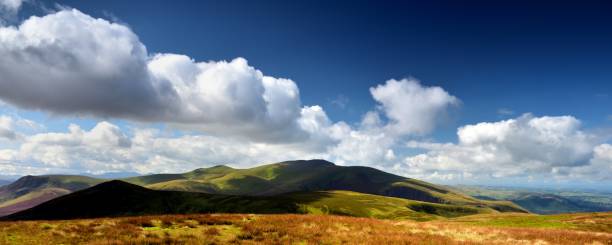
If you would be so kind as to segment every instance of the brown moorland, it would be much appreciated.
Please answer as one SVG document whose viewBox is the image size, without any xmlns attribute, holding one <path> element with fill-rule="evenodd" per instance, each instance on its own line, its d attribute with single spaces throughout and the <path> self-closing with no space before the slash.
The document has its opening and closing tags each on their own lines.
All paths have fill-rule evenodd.
<svg viewBox="0 0 612 245">
<path fill-rule="evenodd" d="M 211 214 L 193 215 L 172 215 L 49 221 L 30 221 L 0 222 L 0 244 L 248 244 L 514 244 L 612 244 L 612 213 L 593 213 L 552 216 L 521 214 L 468 216 L 459 218 L 424 222 L 410 221 L 399 221 L 327 215 L 294 215 Z"/>
</svg>

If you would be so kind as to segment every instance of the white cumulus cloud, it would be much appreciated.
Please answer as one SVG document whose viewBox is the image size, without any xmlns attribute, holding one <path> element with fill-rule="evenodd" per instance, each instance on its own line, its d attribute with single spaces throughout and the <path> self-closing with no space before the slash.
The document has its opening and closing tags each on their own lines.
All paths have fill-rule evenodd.
<svg viewBox="0 0 612 245">
<path fill-rule="evenodd" d="M 23 161 L 31 161 L 54 167 L 61 167 L 65 168 L 76 167 L 75 164 L 100 163 L 111 165 L 121 163 L 128 164 L 122 161 L 125 157 L 124 153 L 128 152 L 131 145 L 131 141 L 117 126 L 107 122 L 100 122 L 95 127 L 88 131 L 84 130 L 79 126 L 74 124 L 70 124 L 68 132 L 62 133 L 45 133 L 35 134 L 26 138 L 24 143 L 20 146 L 18 158 Z"/>
<path fill-rule="evenodd" d="M 301 104 L 297 85 L 291 80 L 266 76 L 260 71 L 248 65 L 247 61 L 240 57 L 229 62 L 221 61 L 202 62 L 198 63 L 183 55 L 167 54 L 158 54 L 149 62 L 148 66 L 155 79 L 159 81 L 166 81 L 180 100 L 175 106 L 177 110 L 168 118 L 161 119 L 166 121 L 187 124 L 191 127 L 217 134 L 226 133 L 245 135 L 255 139 L 272 140 L 282 138 L 303 137 L 305 132 L 299 128 L 298 121 L 301 116 Z"/>
<path fill-rule="evenodd" d="M 369 89 L 375 100 L 380 103 L 383 111 L 390 120 L 388 127 L 393 133 L 401 135 L 412 135 L 410 134 L 422 135 L 431 132 L 439 121 L 441 117 L 444 117 L 449 107 L 456 106 L 460 103 L 459 99 L 451 95 L 446 91 L 440 87 L 428 87 L 421 85 L 419 81 L 415 79 L 407 79 L 397 80 L 392 79 L 383 84 Z"/>
<path fill-rule="evenodd" d="M 536 117 L 529 113 L 517 118 L 495 122 L 485 122 L 472 125 L 467 125 L 458 129 L 458 144 L 448 143 L 444 144 L 410 141 L 407 147 L 425 149 L 426 153 L 406 158 L 405 163 L 408 169 L 425 176 L 433 173 L 460 176 L 482 175 L 492 177 L 504 177 L 538 175 L 547 175 L 560 177 L 563 173 L 559 170 L 566 169 L 576 169 L 589 164 L 594 157 L 596 147 L 601 140 L 597 137 L 581 130 L 580 121 L 570 116 L 548 117 L 550 116 Z"/>
</svg>

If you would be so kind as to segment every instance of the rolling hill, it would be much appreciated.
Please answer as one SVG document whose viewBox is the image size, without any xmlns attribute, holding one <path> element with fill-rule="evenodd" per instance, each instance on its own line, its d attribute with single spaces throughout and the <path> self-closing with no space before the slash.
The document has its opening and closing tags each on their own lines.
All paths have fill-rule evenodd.
<svg viewBox="0 0 612 245">
<path fill-rule="evenodd" d="M 122 179 L 124 181 L 151 189 L 159 190 L 193 192 L 224 195 L 253 196 L 274 196 L 287 193 L 302 192 L 330 191 L 341 190 L 434 203 L 467 206 L 504 211 L 526 212 L 522 208 L 508 201 L 493 201 L 477 199 L 446 188 L 421 181 L 390 174 L 370 167 L 351 167 L 337 166 L 330 162 L 322 160 L 299 160 L 270 164 L 248 169 L 236 169 L 226 166 L 219 166 L 197 169 L 190 172 L 179 174 L 158 174 L 141 176 Z M 108 180 L 82 176 L 58 175 L 48 176 L 26 176 L 9 185 L 0 188 L 0 215 L 5 215 L 29 208 L 62 195 L 87 188 Z"/>
<path fill-rule="evenodd" d="M 277 213 L 281 214 L 288 213 L 332 214 L 361 217 L 370 217 L 396 219 L 430 220 L 440 217 L 456 217 L 473 214 L 499 213 L 490 208 L 444 204 L 437 204 L 345 191 L 326 191 L 291 193 L 273 196 L 237 196 L 175 191 L 165 191 L 153 190 L 118 180 L 115 180 L 99 184 L 93 187 L 62 196 L 46 202 L 32 208 L 15 213 L 4 218 L 11 220 L 48 220 L 147 215 L 164 214 L 215 213 L 253 213 L 264 214 Z"/>
<path fill-rule="evenodd" d="M 435 203 L 462 205 L 471 205 L 481 207 L 489 207 L 501 211 L 522 211 L 522 209 L 510 202 L 498 201 L 485 201 L 452 191 L 446 188 L 415 179 L 407 178 L 387 173 L 373 168 L 352 166 L 348 167 L 338 166 L 330 162 L 322 160 L 300 160 L 270 164 L 248 169 L 235 169 L 225 166 L 217 166 L 209 168 L 198 169 L 184 174 L 172 174 L 152 175 L 124 179 L 128 182 L 159 190 L 174 190 L 233 195 L 266 196 L 292 192 L 307 191 L 342 190 Z"/>
</svg>

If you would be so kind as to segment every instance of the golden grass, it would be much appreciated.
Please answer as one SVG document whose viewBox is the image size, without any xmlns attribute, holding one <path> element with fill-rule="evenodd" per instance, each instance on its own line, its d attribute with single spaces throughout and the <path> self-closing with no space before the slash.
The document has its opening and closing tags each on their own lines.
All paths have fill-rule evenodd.
<svg viewBox="0 0 612 245">
<path fill-rule="evenodd" d="M 586 214 L 576 215 L 563 221 L 575 224 L 570 229 L 487 226 L 474 221 L 456 220 L 422 222 L 410 221 L 398 221 L 326 215 L 259 215 L 237 214 L 208 214 L 206 215 L 172 215 L 57 221 L 34 221 L 0 222 L 0 244 L 234 244 L 513 244 L 612 244 L 612 230 L 601 224 L 612 223 L 608 216 Z M 588 226 L 594 222 L 600 226 Z"/>
</svg>

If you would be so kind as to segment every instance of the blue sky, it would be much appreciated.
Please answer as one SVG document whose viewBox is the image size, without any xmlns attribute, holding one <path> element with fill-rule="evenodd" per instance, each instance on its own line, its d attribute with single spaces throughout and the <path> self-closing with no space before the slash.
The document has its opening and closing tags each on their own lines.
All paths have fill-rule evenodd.
<svg viewBox="0 0 612 245">
<path fill-rule="evenodd" d="M 385 134 L 385 148 L 378 151 L 380 158 L 368 157 L 362 159 L 343 157 L 338 149 L 345 138 L 334 138 L 327 151 L 300 150 L 286 158 L 320 156 L 352 165 L 368 165 L 405 175 L 441 182 L 489 181 L 515 183 L 516 179 L 543 178 L 551 184 L 588 175 L 585 166 L 610 168 L 609 149 L 612 109 L 612 71 L 611 67 L 612 44 L 612 4 L 602 1 L 548 4 L 529 1 L 473 1 L 466 3 L 446 1 L 378 3 L 373 1 L 308 1 L 302 3 L 282 1 L 62 1 L 28 1 L 6 18 L 5 26 L 18 25 L 32 15 L 43 16 L 74 9 L 91 18 L 101 18 L 129 28 L 146 48 L 149 57 L 159 53 L 184 54 L 196 62 L 229 61 L 241 56 L 253 67 L 267 76 L 291 79 L 299 89 L 300 106 L 321 106 L 332 126 L 344 121 L 355 134 L 372 137 L 378 133 Z M 220 138 L 246 139 L 254 144 L 279 144 L 258 138 L 265 131 L 249 132 L 242 135 L 228 135 L 217 128 L 176 121 L 105 110 L 101 113 L 91 108 L 70 111 L 64 107 L 49 108 L 9 100 L 1 110 L 16 122 L 20 118 L 31 120 L 45 126 L 39 133 L 66 132 L 69 124 L 74 123 L 87 131 L 105 119 L 120 128 L 124 136 L 134 137 L 136 129 L 158 129 L 163 137 L 209 135 Z M 520 154 L 529 155 L 504 140 L 527 141 L 531 131 L 499 138 L 495 149 L 511 149 L 506 152 L 486 152 L 481 154 L 508 154 L 512 160 L 491 160 L 502 166 L 511 165 L 519 171 L 511 176 L 500 176 L 492 172 L 458 171 L 469 168 L 435 165 L 433 158 L 474 166 L 482 163 L 457 157 L 459 149 L 469 148 L 458 137 L 458 129 L 484 122 L 495 124 L 491 132 L 474 131 L 480 136 L 500 133 L 504 120 L 512 120 L 519 131 L 548 117 L 558 126 L 562 121 L 566 127 L 554 129 L 562 134 L 560 142 L 546 141 L 552 145 L 545 149 L 549 155 L 574 149 L 575 155 L 523 159 Z M 395 79 L 404 85 L 417 80 L 419 88 L 441 88 L 447 95 L 445 104 L 434 108 L 433 114 L 441 114 L 424 123 L 436 125 L 430 129 L 409 130 L 404 128 L 394 133 L 385 130 L 412 124 L 404 115 L 421 116 L 401 109 L 410 106 L 411 98 L 375 99 L 371 88 L 387 84 L 388 79 Z M 32 163 L 42 171 L 173 171 L 186 170 L 199 164 L 160 163 L 161 167 L 144 167 L 158 152 L 151 155 L 125 159 L 110 159 L 118 165 L 110 168 L 96 164 L 86 165 L 69 163 L 83 161 L 72 159 L 59 167 L 41 160 L 10 158 L 8 162 Z M 368 112 L 377 112 L 381 121 L 380 132 L 362 130 L 363 119 Z M 249 166 L 244 159 L 220 156 L 199 161 L 243 162 L 237 166 Z M 27 139 L 20 142 L 4 142 L 5 148 L 18 150 L 28 143 Z M 285 144 L 324 145 L 329 143 L 297 141 Z M 535 144 L 547 138 L 549 129 L 537 131 L 545 138 L 533 139 Z M 381 161 L 388 150 L 392 150 L 396 158 Z M 424 162 L 414 163 L 416 154 L 426 154 Z M 585 145 L 564 146 L 570 141 L 579 141 Z M 405 169 L 422 168 L 422 164 L 432 166 L 416 172 Z M 537 169 L 520 171 L 530 165 L 542 165 Z M 443 144 L 453 144 L 455 148 L 441 150 Z M 402 119 L 394 118 L 390 111 L 397 111 Z M 270 162 L 263 154 L 258 160 Z M 492 146 L 487 138 L 482 146 Z M 423 147 L 422 143 L 442 145 Z M 85 158 L 98 158 L 89 152 Z M 368 146 L 350 146 L 356 150 Z M 190 158 L 182 155 L 178 158 L 184 161 Z M 142 167 L 134 167 L 134 158 Z M 406 143 L 419 146 L 406 148 Z M 564 121 L 563 115 L 573 119 Z M 573 159 L 565 163 L 563 157 Z M 19 82 L 15 79 L 4 83 Z"/>
</svg>

